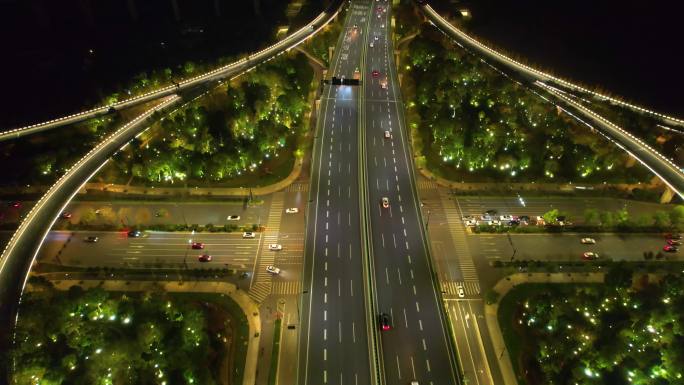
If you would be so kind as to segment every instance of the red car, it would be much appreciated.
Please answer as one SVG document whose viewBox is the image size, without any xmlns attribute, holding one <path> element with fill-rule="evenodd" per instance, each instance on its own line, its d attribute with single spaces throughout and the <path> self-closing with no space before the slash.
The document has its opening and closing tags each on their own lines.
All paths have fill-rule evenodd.
<svg viewBox="0 0 684 385">
<path fill-rule="evenodd" d="M 21 202 L 17 201 L 11 202 L 11 207 L 16 208 L 22 207 L 21 206 Z"/>
<path fill-rule="evenodd" d="M 380 74 L 381 73 L 377 70 L 373 70 L 372 72 L 372 76 L 375 78 L 379 76 Z"/>
<path fill-rule="evenodd" d="M 191 246 L 193 250 L 194 249 L 204 249 L 204 244 L 200 242 L 192 242 Z"/>
<path fill-rule="evenodd" d="M 379 322 L 381 330 L 386 331 L 390 330 L 391 329 L 391 325 L 389 315 L 385 313 L 381 313 L 379 317 Z"/>
<path fill-rule="evenodd" d="M 61 218 L 64 219 L 68 219 L 72 218 L 72 213 L 68 212 L 64 212 L 61 214 Z"/>
<path fill-rule="evenodd" d="M 207 254 L 203 254 L 198 257 L 199 262 L 210 262 L 212 260 L 212 256 Z"/>
<path fill-rule="evenodd" d="M 678 250 L 679 249 L 675 246 L 669 245 L 665 245 L 663 248 L 664 251 L 669 252 L 677 252 Z"/>
<path fill-rule="evenodd" d="M 673 246 L 677 246 L 682 245 L 682 242 L 678 240 L 674 239 L 668 239 L 667 242 L 667 244 Z"/>
</svg>

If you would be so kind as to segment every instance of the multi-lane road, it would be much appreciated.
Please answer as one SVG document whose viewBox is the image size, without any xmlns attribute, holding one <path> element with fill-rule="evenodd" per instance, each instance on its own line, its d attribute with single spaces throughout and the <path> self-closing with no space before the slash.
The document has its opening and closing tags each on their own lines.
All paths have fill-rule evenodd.
<svg viewBox="0 0 684 385">
<path fill-rule="evenodd" d="M 369 352 L 364 287 L 364 263 L 362 259 L 359 210 L 361 197 L 358 186 L 359 175 L 358 126 L 359 88 L 346 86 L 326 86 L 323 93 L 315 142 L 309 206 L 307 216 L 305 262 L 302 302 L 302 333 L 300 337 L 298 384 L 370 384 L 372 373 L 370 363 L 372 358 Z M 364 27 L 370 14 L 370 1 L 353 1 L 348 9 L 343 31 L 336 47 L 328 76 L 352 78 L 359 65 L 367 32 Z"/>
<path fill-rule="evenodd" d="M 389 315 L 393 329 L 381 333 L 381 349 L 384 366 L 385 384 L 401 384 L 416 380 L 423 384 L 456 384 L 455 354 L 451 351 L 446 319 L 442 319 L 441 300 L 436 291 L 421 221 L 406 127 L 403 118 L 403 109 L 393 57 L 390 19 L 391 9 L 387 2 L 374 2 L 372 17 L 368 20 L 369 30 L 365 44 L 366 51 L 363 76 L 364 129 L 367 194 L 374 270 L 375 294 L 378 311 Z M 389 206 L 383 207 L 382 198 L 387 198 Z"/>
</svg>

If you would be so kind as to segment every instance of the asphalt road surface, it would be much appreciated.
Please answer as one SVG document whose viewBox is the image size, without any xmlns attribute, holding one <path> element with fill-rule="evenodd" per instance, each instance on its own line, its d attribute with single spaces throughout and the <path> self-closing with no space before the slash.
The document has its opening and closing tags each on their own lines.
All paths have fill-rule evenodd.
<svg viewBox="0 0 684 385">
<path fill-rule="evenodd" d="M 365 46 L 367 53 L 363 75 L 364 80 L 366 158 L 372 249 L 378 311 L 389 315 L 393 329 L 381 332 L 385 379 L 387 384 L 407 384 L 414 379 L 423 384 L 456 384 L 454 358 L 451 352 L 445 320 L 440 316 L 439 299 L 432 279 L 419 212 L 406 129 L 402 118 L 403 110 L 393 56 L 393 48 L 390 36 L 390 8 L 387 2 L 375 2 L 370 24 L 370 32 Z M 389 207 L 382 207 L 382 198 L 388 198 Z"/>
<path fill-rule="evenodd" d="M 358 88 L 347 86 L 326 86 L 323 93 L 314 148 L 310 200 L 307 216 L 307 234 L 302 302 L 302 331 L 300 340 L 298 384 L 368 384 L 371 378 L 363 284 L 363 262 L 361 257 L 358 177 Z M 369 1 L 353 1 L 349 7 L 343 30 L 337 45 L 328 77 L 334 76 L 352 78 L 359 65 L 366 31 L 364 27 L 369 14 Z"/>
</svg>

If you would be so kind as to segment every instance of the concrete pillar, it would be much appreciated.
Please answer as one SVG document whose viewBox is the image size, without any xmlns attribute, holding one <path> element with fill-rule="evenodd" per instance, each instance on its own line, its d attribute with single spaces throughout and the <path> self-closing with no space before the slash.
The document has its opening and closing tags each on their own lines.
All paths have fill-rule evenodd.
<svg viewBox="0 0 684 385">
<path fill-rule="evenodd" d="M 221 13 L 220 0 L 214 0 L 214 8 L 216 17 L 221 17 Z"/>
<path fill-rule="evenodd" d="M 138 21 L 139 16 L 136 4 L 135 5 L 135 0 L 128 0 L 127 3 L 129 14 L 131 18 L 131 20 L 135 22 Z"/>
<path fill-rule="evenodd" d="M 660 198 L 660 203 L 663 204 L 670 203 L 675 194 L 673 190 L 666 186 L 665 189 Z"/>
<path fill-rule="evenodd" d="M 180 9 L 177 0 L 171 0 L 172 7 L 174 15 L 175 20 L 178 21 L 180 20 Z"/>
</svg>

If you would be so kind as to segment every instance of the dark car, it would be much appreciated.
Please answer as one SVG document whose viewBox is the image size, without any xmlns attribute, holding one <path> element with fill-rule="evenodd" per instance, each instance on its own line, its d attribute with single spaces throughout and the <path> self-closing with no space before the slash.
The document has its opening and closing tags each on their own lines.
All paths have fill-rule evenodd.
<svg viewBox="0 0 684 385">
<path fill-rule="evenodd" d="M 68 212 L 63 212 L 60 217 L 63 219 L 68 219 L 72 218 L 72 213 Z"/>
<path fill-rule="evenodd" d="M 379 316 L 379 323 L 381 330 L 386 331 L 390 330 L 391 328 L 391 324 L 389 315 L 385 313 L 381 313 Z"/>
<path fill-rule="evenodd" d="M 90 243 L 94 243 L 98 242 L 99 238 L 95 236 L 89 236 L 85 238 L 84 241 Z"/>
<path fill-rule="evenodd" d="M 492 216 L 497 214 L 499 212 L 495 209 L 490 209 L 486 211 L 485 210 L 485 214 Z"/>
<path fill-rule="evenodd" d="M 669 245 L 665 245 L 663 248 L 664 251 L 667 252 L 677 252 L 678 250 L 679 249 L 675 246 Z"/>
<path fill-rule="evenodd" d="M 14 208 L 20 208 L 21 206 L 21 202 L 17 201 L 15 201 L 10 203 L 10 206 Z"/>
<path fill-rule="evenodd" d="M 207 254 L 203 254 L 198 257 L 199 262 L 210 262 L 212 260 L 212 256 Z"/>
<path fill-rule="evenodd" d="M 667 233 L 666 235 L 665 233 L 665 238 L 670 239 L 672 239 L 681 240 L 682 238 L 681 234 L 675 233 Z"/>
<path fill-rule="evenodd" d="M 127 234 L 129 238 L 136 238 L 141 236 L 142 234 L 142 232 L 138 230 L 132 230 L 127 233 Z"/>
<path fill-rule="evenodd" d="M 191 245 L 192 249 L 204 249 L 204 244 L 200 242 L 193 242 Z"/>
</svg>

